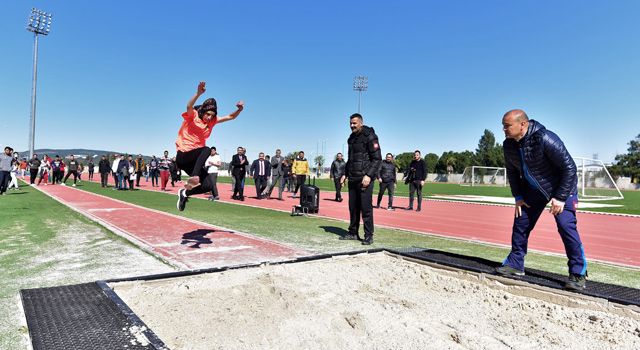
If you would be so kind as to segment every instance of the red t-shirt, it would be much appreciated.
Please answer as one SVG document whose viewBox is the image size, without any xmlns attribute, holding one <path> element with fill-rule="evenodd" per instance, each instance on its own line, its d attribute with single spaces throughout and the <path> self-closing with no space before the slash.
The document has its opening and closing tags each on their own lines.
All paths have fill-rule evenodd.
<svg viewBox="0 0 640 350">
<path fill-rule="evenodd" d="M 217 117 L 212 119 L 209 123 L 205 123 L 198 115 L 197 111 L 194 109 L 190 112 L 186 112 L 182 114 L 184 120 L 179 130 L 176 145 L 177 151 L 186 152 L 206 146 L 206 141 L 210 135 L 214 126 L 217 122 Z"/>
</svg>

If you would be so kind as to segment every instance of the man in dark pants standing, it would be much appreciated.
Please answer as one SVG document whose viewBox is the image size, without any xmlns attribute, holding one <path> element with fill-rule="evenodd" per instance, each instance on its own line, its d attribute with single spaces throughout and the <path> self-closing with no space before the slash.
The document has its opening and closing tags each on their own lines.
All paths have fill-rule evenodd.
<svg viewBox="0 0 640 350">
<path fill-rule="evenodd" d="M 511 190 L 515 200 L 514 224 L 512 230 L 512 247 L 510 253 L 496 272 L 502 275 L 524 275 L 524 258 L 527 252 L 528 238 L 536 223 L 548 203 L 551 205 L 550 212 L 554 217 L 568 258 L 569 278 L 564 287 L 570 290 L 582 290 L 586 287 L 587 264 L 583 246 L 577 229 L 576 208 L 578 200 L 577 193 L 577 166 L 559 137 L 534 120 L 530 120 L 524 111 L 516 109 L 508 112 L 503 116 L 502 123 L 506 139 L 503 144 L 506 168 Z"/>
<path fill-rule="evenodd" d="M 108 160 L 106 156 L 107 155 L 103 155 L 100 160 L 98 165 L 98 169 L 100 174 L 101 182 L 101 187 L 106 188 L 107 186 L 109 173 L 111 172 L 111 168 Z"/>
<path fill-rule="evenodd" d="M 270 162 L 266 160 L 263 152 L 259 152 L 259 158 L 253 162 L 251 166 L 250 171 L 255 183 L 256 191 L 256 199 L 262 199 L 263 197 L 262 193 L 263 193 L 267 186 L 268 180 L 271 174 L 271 166 Z"/>
<path fill-rule="evenodd" d="M 380 182 L 380 186 L 378 195 L 376 208 L 380 208 L 380 205 L 384 194 L 388 189 L 388 205 L 387 210 L 393 211 L 393 201 L 395 185 L 397 181 L 397 172 L 396 165 L 393 160 L 393 155 L 390 153 L 386 153 L 385 159 L 382 163 L 378 177 Z"/>
<path fill-rule="evenodd" d="M 230 164 L 233 167 L 232 174 L 235 180 L 234 189 L 232 199 L 244 201 L 243 188 L 243 183 L 246 172 L 246 168 L 248 161 L 243 151 L 243 147 L 237 147 L 237 154 L 232 156 L 232 160 Z"/>
<path fill-rule="evenodd" d="M 363 120 L 361 115 L 357 113 L 350 116 L 350 126 L 352 133 L 348 140 L 348 149 L 349 155 L 345 174 L 342 178 L 342 184 L 347 177 L 348 179 L 350 222 L 348 233 L 339 239 L 344 240 L 354 240 L 359 239 L 358 233 L 361 215 L 364 225 L 364 235 L 363 245 L 369 245 L 373 243 L 374 228 L 372 198 L 373 186 L 372 181 L 377 175 L 381 165 L 381 153 L 378 138 L 373 128 L 363 125 Z"/>
<path fill-rule="evenodd" d="M 284 158 L 281 154 L 281 150 L 277 148 L 275 156 L 271 157 L 271 167 L 272 181 L 267 194 L 268 198 L 270 198 L 274 187 L 277 186 L 279 191 L 278 195 L 278 199 L 282 200 L 283 183 L 284 179 L 284 173 L 282 169 L 282 163 Z"/>
<path fill-rule="evenodd" d="M 35 181 L 37 177 L 38 173 L 41 163 L 42 162 L 38 159 L 37 154 L 34 153 L 32 158 L 29 162 L 28 164 L 30 169 L 30 185 L 35 185 Z"/>
<path fill-rule="evenodd" d="M 406 181 L 409 185 L 410 192 L 409 201 L 409 206 L 406 210 L 413 210 L 413 205 L 414 195 L 417 191 L 417 207 L 416 211 L 419 212 L 421 211 L 422 198 L 422 191 L 426 178 L 426 167 L 424 162 L 421 158 L 421 152 L 417 149 L 414 153 L 414 158 L 411 162 L 409 166 L 409 173 Z"/>
<path fill-rule="evenodd" d="M 346 164 L 343 158 L 342 153 L 337 153 L 335 160 L 331 164 L 330 176 L 334 181 L 335 191 L 336 189 L 335 201 L 340 202 L 343 200 L 341 195 L 342 183 L 342 178 L 345 174 Z"/>
</svg>

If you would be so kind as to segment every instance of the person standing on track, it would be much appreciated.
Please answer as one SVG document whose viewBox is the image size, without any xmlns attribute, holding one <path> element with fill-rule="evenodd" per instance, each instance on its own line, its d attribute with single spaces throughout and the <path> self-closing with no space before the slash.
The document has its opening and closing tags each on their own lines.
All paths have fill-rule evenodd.
<svg viewBox="0 0 640 350">
<path fill-rule="evenodd" d="M 164 191 L 166 190 L 166 187 L 169 181 L 170 173 L 170 164 L 172 161 L 167 150 L 165 150 L 163 154 L 163 157 L 160 158 L 158 167 L 160 174 L 160 178 L 161 190 Z"/>
<path fill-rule="evenodd" d="M 142 178 L 144 169 L 145 169 L 145 162 L 141 154 L 138 154 L 138 155 L 134 163 L 135 167 L 136 181 L 136 187 L 140 187 L 140 179 Z"/>
<path fill-rule="evenodd" d="M 379 183 L 379 191 L 377 199 L 377 203 L 376 208 L 380 208 L 381 203 L 385 192 L 388 190 L 388 203 L 387 210 L 394 211 L 393 204 L 394 191 L 397 180 L 397 168 L 391 153 L 387 153 L 384 161 L 382 161 L 380 170 L 378 175 Z"/>
<path fill-rule="evenodd" d="M 578 200 L 577 193 L 577 169 L 576 164 L 559 137 L 535 120 L 530 120 L 523 110 L 515 109 L 506 113 L 502 119 L 503 130 L 506 138 L 503 144 L 507 175 L 512 193 L 515 198 L 514 222 L 512 230 L 512 249 L 502 265 L 495 270 L 500 275 L 524 275 L 524 259 L 527 252 L 528 238 L 536 223 L 547 204 L 551 205 L 549 212 L 554 216 L 568 258 L 569 278 L 564 287 L 570 290 L 582 290 L 586 287 L 587 265 L 584 249 L 577 228 L 576 209 Z"/>
<path fill-rule="evenodd" d="M 34 153 L 31 160 L 28 163 L 30 171 L 30 184 L 31 186 L 35 186 L 35 181 L 37 177 L 41 162 L 38 158 L 37 154 Z"/>
<path fill-rule="evenodd" d="M 194 106 L 199 97 L 206 93 L 206 84 L 203 80 L 198 85 L 195 95 L 188 101 L 186 111 L 182 114 L 183 122 L 178 132 L 176 143 L 177 152 L 176 159 L 177 166 L 191 176 L 185 183 L 185 188 L 179 190 L 178 195 L 177 207 L 179 211 L 183 211 L 190 195 L 205 193 L 211 191 L 210 185 L 204 181 L 207 175 L 205 168 L 205 163 L 211 152 L 210 148 L 206 146 L 206 142 L 210 135 L 214 126 L 221 123 L 236 119 L 244 107 L 244 101 L 236 102 L 237 111 L 222 117 L 218 117 L 217 104 L 215 98 L 207 98 L 202 105 Z"/>
<path fill-rule="evenodd" d="M 107 155 L 103 155 L 100 160 L 98 165 L 98 169 L 100 174 L 101 182 L 101 187 L 106 188 L 107 186 L 109 174 L 111 170 L 109 162 L 106 156 Z"/>
<path fill-rule="evenodd" d="M 347 234 L 339 238 L 343 240 L 355 240 L 360 238 L 358 234 L 361 215 L 364 225 L 364 235 L 363 245 L 369 245 L 373 243 L 374 226 L 373 215 L 372 195 L 374 186 L 372 180 L 376 178 L 380 168 L 382 159 L 378 138 L 373 128 L 363 125 L 363 118 L 358 112 L 350 116 L 350 127 L 352 132 L 348 140 L 348 158 L 345 175 L 341 179 L 342 184 L 348 178 L 350 223 Z"/>
<path fill-rule="evenodd" d="M 344 176 L 346 167 L 346 163 L 343 159 L 342 153 L 337 153 L 335 160 L 331 163 L 330 178 L 333 178 L 336 193 L 335 196 L 335 202 L 342 202 L 341 189 L 342 191 L 342 177 Z"/>
<path fill-rule="evenodd" d="M 417 207 L 416 211 L 419 212 L 421 211 L 422 199 L 422 191 L 427 175 L 425 162 L 421 157 L 421 152 L 418 150 L 414 150 L 414 158 L 409 165 L 408 174 L 406 181 L 409 185 L 410 192 L 409 201 L 409 205 L 405 210 L 413 210 L 414 194 L 417 193 Z"/>
<path fill-rule="evenodd" d="M 74 175 L 74 180 L 73 187 L 75 187 L 78 179 L 79 162 L 75 159 L 74 155 L 70 155 L 70 159 L 67 163 L 67 173 L 62 182 L 62 186 L 66 186 L 66 182 L 70 175 Z"/>
<path fill-rule="evenodd" d="M 245 155 L 243 147 L 237 147 L 237 154 L 233 155 L 231 162 L 232 172 L 232 176 L 234 180 L 234 188 L 233 192 L 232 199 L 244 201 L 244 197 L 243 193 L 244 189 L 244 180 L 246 173 L 246 168 L 248 164 L 248 160 Z"/>
<path fill-rule="evenodd" d="M 292 198 L 297 198 L 297 193 L 299 189 L 306 181 L 306 177 L 310 174 L 308 160 L 303 156 L 305 155 L 304 151 L 300 151 L 295 159 L 294 159 L 292 167 L 293 177 L 295 180 L 295 189 Z"/>
</svg>

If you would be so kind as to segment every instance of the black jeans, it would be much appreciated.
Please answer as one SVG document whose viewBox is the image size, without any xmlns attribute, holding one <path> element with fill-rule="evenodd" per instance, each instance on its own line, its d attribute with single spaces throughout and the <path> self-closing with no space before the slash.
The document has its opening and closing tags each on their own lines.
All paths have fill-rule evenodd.
<svg viewBox="0 0 640 350">
<path fill-rule="evenodd" d="M 74 184 L 76 184 L 78 178 L 78 174 L 77 170 L 69 170 L 64 178 L 62 182 L 65 183 L 69 176 L 73 174 L 74 176 Z"/>
<path fill-rule="evenodd" d="M 233 195 L 234 197 L 237 196 L 243 197 L 244 182 L 245 174 L 246 172 L 244 168 L 240 169 L 235 169 L 235 167 L 232 173 L 235 180 L 235 183 Z"/>
<path fill-rule="evenodd" d="M 365 239 L 373 236 L 374 230 L 372 195 L 374 186 L 372 182 L 366 188 L 362 188 L 361 181 L 361 179 L 356 181 L 348 180 L 349 200 L 350 224 L 348 230 L 349 234 L 353 234 L 358 235 L 361 216 L 364 224 L 364 233 Z"/>
<path fill-rule="evenodd" d="M 296 175 L 296 182 L 295 186 L 294 195 L 297 194 L 298 190 L 299 190 L 300 186 L 304 184 L 306 180 L 306 175 Z"/>
<path fill-rule="evenodd" d="M 101 179 L 101 186 L 103 187 L 107 187 L 108 177 L 109 173 L 100 173 Z"/>
<path fill-rule="evenodd" d="M 0 194 L 6 192 L 11 176 L 10 175 L 10 171 L 0 171 Z"/>
<path fill-rule="evenodd" d="M 268 183 L 268 179 L 267 176 L 262 175 L 264 176 L 258 176 L 254 178 L 255 185 L 256 189 L 256 197 L 260 198 L 262 194 L 266 188 Z"/>
<path fill-rule="evenodd" d="M 377 206 L 379 207 L 380 205 L 385 191 L 388 190 L 388 206 L 389 208 L 393 207 L 393 199 L 394 195 L 395 183 L 393 182 L 380 182 L 380 186 L 377 201 Z"/>
<path fill-rule="evenodd" d="M 341 200 L 342 198 L 341 193 L 342 185 L 340 180 L 342 179 L 340 178 L 334 178 L 334 184 L 336 193 L 335 196 L 335 200 Z"/>
<path fill-rule="evenodd" d="M 30 169 L 30 184 L 34 184 L 38 174 L 38 170 L 37 168 L 35 169 Z"/>
<path fill-rule="evenodd" d="M 416 180 L 409 183 L 410 190 L 409 203 L 409 208 L 413 208 L 414 193 L 417 192 L 417 208 L 421 210 L 422 196 L 422 190 L 423 186 L 420 184 L 420 180 Z"/>
<path fill-rule="evenodd" d="M 141 176 L 142 178 L 142 171 L 137 171 L 136 174 L 136 186 L 139 187 Z"/>
</svg>

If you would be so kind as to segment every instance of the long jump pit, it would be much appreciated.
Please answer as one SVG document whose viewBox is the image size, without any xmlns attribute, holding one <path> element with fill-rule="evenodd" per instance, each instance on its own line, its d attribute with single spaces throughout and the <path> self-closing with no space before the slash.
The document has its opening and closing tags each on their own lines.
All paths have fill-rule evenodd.
<svg viewBox="0 0 640 350">
<path fill-rule="evenodd" d="M 130 348 L 169 349 L 531 349 L 640 349 L 640 291 L 624 287 L 616 292 L 622 303 L 586 295 L 567 292 L 515 279 L 510 279 L 471 270 L 463 270 L 401 252 L 379 249 L 370 251 L 308 257 L 274 264 L 262 264 L 184 273 L 175 273 L 123 280 L 98 282 L 105 294 L 132 320 L 129 332 L 136 336 Z M 588 287 L 602 291 L 605 285 L 589 282 Z M 634 299 L 635 305 L 623 301 L 629 296 Z"/>
</svg>

